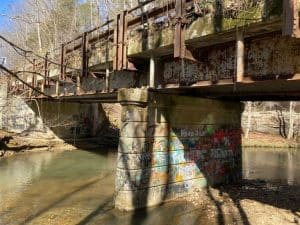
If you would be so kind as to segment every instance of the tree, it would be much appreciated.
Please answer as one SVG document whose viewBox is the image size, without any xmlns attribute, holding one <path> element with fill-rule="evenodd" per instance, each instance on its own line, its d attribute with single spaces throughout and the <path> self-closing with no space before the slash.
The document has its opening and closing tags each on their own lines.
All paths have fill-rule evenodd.
<svg viewBox="0 0 300 225">
<path fill-rule="evenodd" d="M 249 133 L 251 130 L 252 114 L 252 103 L 253 102 L 249 101 L 246 103 L 247 111 L 247 122 L 245 134 L 245 138 L 248 139 L 249 137 Z"/>
<path fill-rule="evenodd" d="M 291 101 L 289 103 L 289 129 L 287 138 L 289 139 L 289 140 L 293 138 L 294 132 L 294 116 L 295 102 Z"/>
</svg>

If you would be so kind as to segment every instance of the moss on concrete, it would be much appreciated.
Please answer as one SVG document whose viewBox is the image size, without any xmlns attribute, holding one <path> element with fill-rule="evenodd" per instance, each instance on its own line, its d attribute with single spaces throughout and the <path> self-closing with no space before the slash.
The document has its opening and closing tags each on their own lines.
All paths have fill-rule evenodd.
<svg viewBox="0 0 300 225">
<path fill-rule="evenodd" d="M 240 12 L 236 14 L 230 11 L 232 6 L 232 1 L 227 0 L 222 3 L 222 7 L 229 12 L 229 15 L 218 14 L 215 3 L 211 2 L 209 7 L 210 11 L 206 14 L 193 20 L 187 27 L 185 40 L 187 40 L 201 37 L 232 29 L 238 26 L 243 26 L 272 19 L 275 17 L 280 17 L 282 13 L 282 0 L 265 0 L 262 2 L 254 5 L 250 1 L 244 5 L 253 5 L 245 10 L 239 9 Z M 147 34 L 142 34 L 142 32 L 136 31 L 130 34 L 128 52 L 130 56 L 141 52 L 174 44 L 173 43 L 174 35 L 174 27 L 170 26 L 166 28 L 150 23 Z"/>
</svg>

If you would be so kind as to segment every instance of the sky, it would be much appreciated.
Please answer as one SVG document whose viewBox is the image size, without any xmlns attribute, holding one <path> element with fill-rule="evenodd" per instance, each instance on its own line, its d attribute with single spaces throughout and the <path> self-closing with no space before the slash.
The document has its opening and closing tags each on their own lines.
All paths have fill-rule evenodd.
<svg viewBox="0 0 300 225">
<path fill-rule="evenodd" d="M 8 29 L 9 21 L 9 19 L 5 17 L 1 16 L 1 14 L 9 14 L 10 12 L 11 7 L 9 6 L 12 5 L 14 3 L 18 2 L 18 0 L 0 0 L 0 31 L 6 29 Z"/>
</svg>

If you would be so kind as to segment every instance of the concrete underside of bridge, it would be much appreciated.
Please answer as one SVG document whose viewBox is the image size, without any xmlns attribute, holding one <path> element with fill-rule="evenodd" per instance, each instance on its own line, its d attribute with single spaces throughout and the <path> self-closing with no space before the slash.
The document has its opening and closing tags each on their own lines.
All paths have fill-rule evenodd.
<svg viewBox="0 0 300 225">
<path fill-rule="evenodd" d="M 122 105 L 121 127 L 117 167 L 115 204 L 118 209 L 130 210 L 159 204 L 167 200 L 184 196 L 190 193 L 196 188 L 203 188 L 209 185 L 216 185 L 238 181 L 241 177 L 241 113 L 243 109 L 241 102 L 223 101 L 184 96 L 162 94 L 151 92 L 146 89 L 120 89 L 118 99 Z"/>
</svg>

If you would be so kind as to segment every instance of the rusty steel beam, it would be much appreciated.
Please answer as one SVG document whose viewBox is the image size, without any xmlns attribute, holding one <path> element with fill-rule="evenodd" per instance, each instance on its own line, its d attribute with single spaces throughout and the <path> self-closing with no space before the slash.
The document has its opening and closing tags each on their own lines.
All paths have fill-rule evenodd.
<svg viewBox="0 0 300 225">
<path fill-rule="evenodd" d="M 47 52 L 45 56 L 44 72 L 44 86 L 49 87 L 50 83 L 49 78 L 49 66 L 48 57 L 49 53 Z"/>
<path fill-rule="evenodd" d="M 298 10 L 299 10 L 298 0 L 284 0 L 283 3 L 283 23 L 282 34 L 285 36 L 289 36 L 297 38 L 300 38 L 300 33 L 299 18 L 299 14 Z"/>
<path fill-rule="evenodd" d="M 127 20 L 127 11 L 123 11 L 122 13 L 117 15 L 116 22 L 116 26 L 114 32 L 114 40 L 115 54 L 113 62 L 113 70 L 118 71 L 122 71 L 120 70 L 126 69 L 127 65 L 126 66 L 127 58 Z"/>
<path fill-rule="evenodd" d="M 193 61 L 197 61 L 193 56 L 190 50 L 188 50 L 185 41 L 185 35 L 187 23 L 186 12 L 186 0 L 176 0 L 175 5 L 176 16 L 176 20 L 174 36 L 174 58 L 188 59 Z"/>
<path fill-rule="evenodd" d="M 87 32 L 83 32 L 85 33 L 82 36 L 82 51 L 81 49 L 82 53 L 82 77 L 87 77 L 88 75 L 88 58 L 87 54 L 88 46 L 87 36 Z"/>
<path fill-rule="evenodd" d="M 60 69 L 60 75 L 59 80 L 64 80 L 65 78 L 65 65 L 64 67 L 65 61 L 65 46 L 63 43 L 61 46 L 61 54 Z"/>
<path fill-rule="evenodd" d="M 115 55 L 113 59 L 113 70 L 115 71 L 130 70 L 136 70 L 136 69 L 132 63 L 128 61 L 127 53 L 127 49 L 128 45 L 127 40 L 127 34 L 128 24 L 127 15 L 128 15 L 127 11 L 123 11 L 122 13 L 117 15 L 116 22 L 116 26 L 114 30 L 114 41 Z"/>
</svg>

